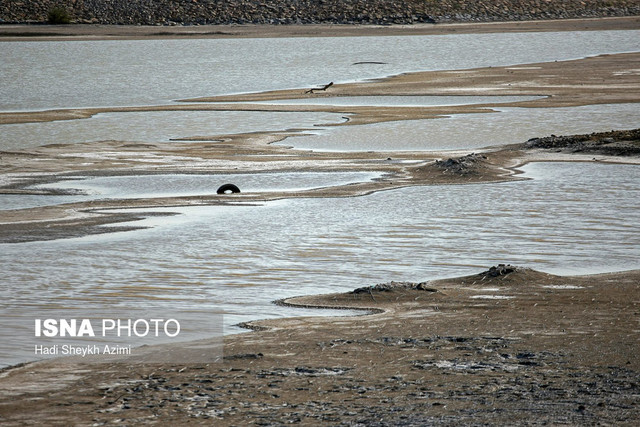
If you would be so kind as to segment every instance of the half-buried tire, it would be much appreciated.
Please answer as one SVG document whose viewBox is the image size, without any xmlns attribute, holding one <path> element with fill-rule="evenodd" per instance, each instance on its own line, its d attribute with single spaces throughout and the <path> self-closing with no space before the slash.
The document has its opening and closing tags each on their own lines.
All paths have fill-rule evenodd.
<svg viewBox="0 0 640 427">
<path fill-rule="evenodd" d="M 228 183 L 223 185 L 218 188 L 217 193 L 218 194 L 240 193 L 240 190 L 236 185 Z"/>
</svg>

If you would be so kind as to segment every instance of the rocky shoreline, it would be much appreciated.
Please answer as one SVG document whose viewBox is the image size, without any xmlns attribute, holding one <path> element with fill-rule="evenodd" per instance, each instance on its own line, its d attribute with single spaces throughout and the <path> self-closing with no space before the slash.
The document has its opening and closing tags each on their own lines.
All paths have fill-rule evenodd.
<svg viewBox="0 0 640 427">
<path fill-rule="evenodd" d="M 282 0 L 268 2 L 259 0 L 87 0 L 39 0 L 29 1 L 7 0 L 0 5 L 0 23 L 46 23 L 50 11 L 56 6 L 68 11 L 72 23 L 132 25 L 195 25 L 218 24 L 375 24 L 379 25 L 456 22 L 483 22 L 612 17 L 640 15 L 640 4 L 634 0 L 485 0 L 472 1 L 452 0 L 429 1 L 421 0 Z"/>
<path fill-rule="evenodd" d="M 572 153 L 583 153 L 616 156 L 635 156 L 640 155 L 640 129 L 615 131 L 578 135 L 564 136 L 559 136 L 553 135 L 540 138 L 532 138 L 523 145 L 523 149 L 543 149 L 557 152 Z"/>
</svg>

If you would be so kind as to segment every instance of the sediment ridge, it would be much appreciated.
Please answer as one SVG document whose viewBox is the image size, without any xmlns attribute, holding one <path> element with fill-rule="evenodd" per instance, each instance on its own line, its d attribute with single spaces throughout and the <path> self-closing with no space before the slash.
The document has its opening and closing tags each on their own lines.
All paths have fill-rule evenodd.
<svg viewBox="0 0 640 427">
<path fill-rule="evenodd" d="M 55 7 L 63 8 L 70 14 L 71 22 L 88 24 L 151 25 L 254 24 L 305 24 L 322 23 L 345 24 L 402 24 L 456 22 L 479 22 L 614 17 L 640 15 L 640 4 L 634 0 L 486 0 L 473 1 L 451 0 L 290 0 L 265 1 L 255 0 L 96 0 L 41 0 L 27 1 L 7 0 L 0 5 L 0 23 L 47 23 L 49 12 Z"/>
<path fill-rule="evenodd" d="M 50 425 L 187 425 L 218 426 L 259 425 L 412 426 L 435 425 L 635 425 L 640 413 L 640 392 L 637 325 L 640 270 L 587 276 L 558 276 L 520 266 L 498 265 L 474 275 L 419 283 L 386 283 L 351 292 L 287 299 L 288 304 L 300 306 L 346 307 L 372 310 L 375 314 L 363 316 L 273 319 L 251 323 L 255 332 L 224 337 L 224 358 L 215 363 L 188 363 L 181 359 L 166 364 L 142 364 L 123 357 L 118 361 L 84 360 L 73 364 L 60 359 L 17 366 L 0 373 L 0 419 L 4 425 L 33 425 L 44 419 Z"/>
</svg>

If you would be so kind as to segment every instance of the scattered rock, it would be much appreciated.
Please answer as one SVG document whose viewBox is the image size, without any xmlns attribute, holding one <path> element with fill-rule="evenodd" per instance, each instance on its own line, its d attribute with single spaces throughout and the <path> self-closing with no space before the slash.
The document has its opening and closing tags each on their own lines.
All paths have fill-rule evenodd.
<svg viewBox="0 0 640 427">
<path fill-rule="evenodd" d="M 537 138 L 532 138 L 523 144 L 523 149 L 539 149 L 550 150 L 558 152 L 575 153 L 584 153 L 617 156 L 636 156 L 640 155 L 640 129 L 616 131 L 566 136 L 560 136 L 552 135 L 547 137 Z"/>
<path fill-rule="evenodd" d="M 507 264 L 498 264 L 498 266 L 493 266 L 488 270 L 478 275 L 482 276 L 487 276 L 492 277 L 505 276 L 518 270 L 518 267 Z"/>
<path fill-rule="evenodd" d="M 411 282 L 397 282 L 393 281 L 387 283 L 381 284 L 377 284 L 373 286 L 368 286 L 355 289 L 350 293 L 355 294 L 367 293 L 370 294 L 372 293 L 389 292 L 396 290 L 404 289 L 417 290 L 431 292 L 437 292 L 437 289 L 428 286 L 428 282 L 415 283 Z"/>
<path fill-rule="evenodd" d="M 436 160 L 435 165 L 446 172 L 464 175 L 474 173 L 479 163 L 486 159 L 486 156 L 480 154 L 472 153 L 471 154 L 457 158 L 450 158 L 446 160 Z"/>
<path fill-rule="evenodd" d="M 245 359 L 243 360 L 250 359 L 259 359 L 263 357 L 262 353 L 248 353 L 244 354 L 241 354 L 225 356 L 224 355 L 223 360 L 240 360 Z"/>
<path fill-rule="evenodd" d="M 380 25 L 449 22 L 478 22 L 606 17 L 640 15 L 640 4 L 635 0 L 549 0 L 542 3 L 538 0 L 481 0 L 473 1 L 441 0 L 437 2 L 417 0 L 279 0 L 266 2 L 257 0 L 153 0 L 55 0 L 34 0 L 30 1 L 7 1 L 0 3 L 0 23 L 44 23 L 53 4 L 67 10 L 74 22 L 89 24 L 166 25 L 237 24 L 309 24 L 322 23 L 345 24 L 375 24 Z"/>
<path fill-rule="evenodd" d="M 284 377 L 295 376 L 307 376 L 311 377 L 326 376 L 343 375 L 352 368 L 344 367 L 321 367 L 315 368 L 303 366 L 299 366 L 294 369 L 281 369 L 263 370 L 255 375 L 259 378 L 263 378 L 271 376 L 280 376 Z"/>
</svg>

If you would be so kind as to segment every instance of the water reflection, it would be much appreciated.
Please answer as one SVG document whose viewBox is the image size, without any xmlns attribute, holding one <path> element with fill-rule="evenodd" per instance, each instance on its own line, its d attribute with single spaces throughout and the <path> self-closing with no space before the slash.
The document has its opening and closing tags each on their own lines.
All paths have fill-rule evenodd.
<svg viewBox="0 0 640 427">
<path fill-rule="evenodd" d="M 224 311 L 227 333 L 237 321 L 290 315 L 290 309 L 269 304 L 273 299 L 296 295 L 344 291 L 356 287 L 393 280 L 425 280 L 474 272 L 499 262 L 523 265 L 554 273 L 584 273 L 639 268 L 640 252 L 640 167 L 632 165 L 545 163 L 525 166 L 526 174 L 535 180 L 496 184 L 413 187 L 352 198 L 279 200 L 260 206 L 238 206 L 171 208 L 163 211 L 181 211 L 181 216 L 154 218 L 155 228 L 58 241 L 0 245 L 0 262 L 3 266 L 0 293 L 2 310 L 21 309 L 31 317 L 41 308 L 55 303 L 86 308 L 116 305 L 133 309 L 152 300 L 194 308 L 206 305 Z M 26 337 L 8 328 L 2 330 L 2 341 L 20 344 Z"/>
<path fill-rule="evenodd" d="M 310 87 L 331 82 L 360 81 L 413 71 L 446 70 L 564 60 L 606 53 L 637 51 L 640 30 L 626 31 L 544 32 L 493 34 L 458 34 L 434 36 L 409 36 L 298 38 L 85 41 L 39 42 L 2 42 L 0 68 L 0 110 L 12 110 L 139 105 L 166 103 L 176 99 L 275 89 Z M 352 65 L 363 61 L 385 62 L 374 66 Z"/>
<path fill-rule="evenodd" d="M 640 123 L 640 110 L 637 104 L 607 104 L 589 106 L 554 108 L 518 108 L 506 107 L 498 108 L 499 113 L 461 114 L 441 119 L 386 122 L 377 124 L 334 128 L 316 131 L 310 136 L 289 138 L 280 144 L 297 148 L 330 151 L 415 151 L 432 150 L 475 149 L 488 146 L 521 143 L 533 137 L 547 136 L 551 134 L 564 135 L 637 128 Z"/>
<path fill-rule="evenodd" d="M 0 143 L 0 150 L 15 150 L 53 144 L 62 144 L 111 140 L 143 142 L 165 142 L 173 139 L 193 137 L 205 137 L 261 131 L 281 131 L 291 128 L 299 128 L 312 127 L 318 124 L 339 123 L 345 120 L 339 114 L 321 113 L 229 111 L 154 111 L 148 112 L 102 113 L 87 119 L 49 122 L 1 125 L 2 139 Z"/>
</svg>

